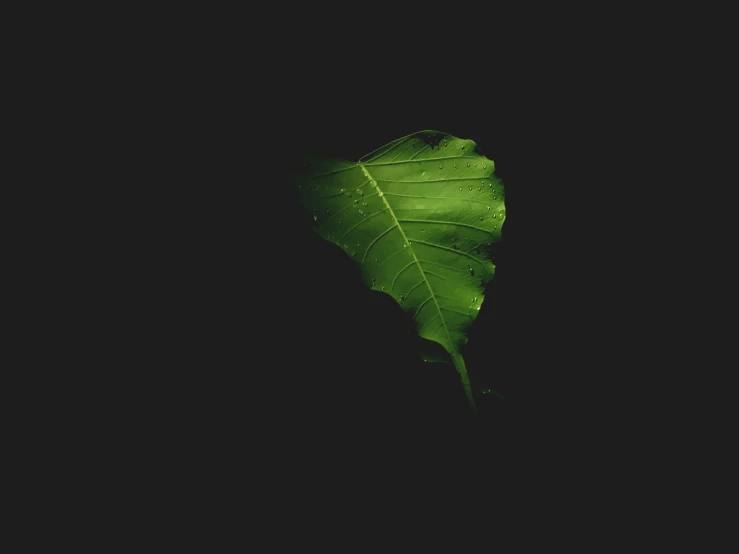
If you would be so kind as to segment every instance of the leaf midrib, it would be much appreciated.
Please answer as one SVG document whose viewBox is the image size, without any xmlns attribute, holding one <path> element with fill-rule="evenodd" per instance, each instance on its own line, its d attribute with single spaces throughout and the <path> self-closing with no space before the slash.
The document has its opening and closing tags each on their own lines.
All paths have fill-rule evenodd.
<svg viewBox="0 0 739 554">
<path fill-rule="evenodd" d="M 367 175 L 377 190 L 384 193 L 380 197 L 386 206 L 403 238 L 404 242 L 410 250 L 411 254 L 413 255 L 414 261 L 422 276 L 436 307 L 449 341 L 450 348 L 454 348 L 447 324 L 440 307 L 437 301 L 436 296 L 416 255 L 411 242 L 407 238 L 400 223 L 388 201 L 384 198 L 385 194 L 379 186 L 376 179 L 370 173 L 362 162 L 357 163 Z"/>
</svg>

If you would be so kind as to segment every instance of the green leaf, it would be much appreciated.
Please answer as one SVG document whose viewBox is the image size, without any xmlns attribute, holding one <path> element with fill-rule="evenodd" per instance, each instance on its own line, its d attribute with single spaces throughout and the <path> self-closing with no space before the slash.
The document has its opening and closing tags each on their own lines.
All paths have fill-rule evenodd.
<svg viewBox="0 0 739 554">
<path fill-rule="evenodd" d="M 484 299 L 485 284 L 495 275 L 490 246 L 500 239 L 505 213 L 502 182 L 494 175 L 494 162 L 475 152 L 475 142 L 434 131 L 422 131 L 396 140 L 353 162 L 336 159 L 306 159 L 303 171 L 296 176 L 302 203 L 312 215 L 316 231 L 321 237 L 338 245 L 356 261 L 367 286 L 391 295 L 414 320 L 419 337 L 433 343 L 422 348 L 424 360 L 450 362 L 459 373 L 467 398 L 474 409 L 475 403 L 461 349 L 467 341 L 466 331 L 475 319 Z"/>
</svg>

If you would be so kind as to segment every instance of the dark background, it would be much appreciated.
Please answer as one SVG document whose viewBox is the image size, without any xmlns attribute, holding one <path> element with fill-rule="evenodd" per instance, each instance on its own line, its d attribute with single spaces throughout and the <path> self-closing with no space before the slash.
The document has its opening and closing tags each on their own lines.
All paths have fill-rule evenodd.
<svg viewBox="0 0 739 554">
<path fill-rule="evenodd" d="M 404 510 L 478 505 L 518 515 L 545 503 L 556 520 L 567 517 L 561 498 L 575 499 L 576 510 L 621 493 L 654 476 L 646 451 L 677 429 L 657 407 L 665 396 L 664 322 L 676 308 L 667 301 L 673 282 L 653 278 L 652 267 L 673 255 L 660 225 L 651 226 L 644 214 L 661 207 L 668 153 L 660 144 L 665 106 L 645 83 L 642 66 L 623 64 L 618 46 L 605 45 L 587 57 L 580 42 L 531 43 L 512 34 L 428 61 L 422 54 L 446 45 L 401 38 L 394 45 L 420 60 L 409 65 L 395 50 L 342 53 L 343 38 L 330 33 L 283 58 L 271 42 L 244 47 L 214 32 L 185 49 L 164 47 L 148 53 L 134 80 L 121 79 L 119 106 L 122 220 L 117 233 L 112 281 L 118 318 L 106 357 L 113 353 L 120 370 L 114 387 L 116 452 L 128 469 L 125 478 L 165 510 L 211 509 L 234 516 L 248 497 L 280 521 L 340 521 L 342 526 L 369 521 L 357 514 L 377 505 L 402 519 Z M 389 297 L 366 290 L 349 258 L 313 232 L 285 172 L 306 153 L 353 160 L 396 138 L 426 128 L 476 141 L 479 151 L 494 161 L 506 190 L 507 219 L 495 255 L 497 270 L 464 352 L 471 377 L 504 395 L 479 397 L 479 414 L 470 413 L 456 373 L 447 366 L 419 362 L 410 321 Z"/>
</svg>

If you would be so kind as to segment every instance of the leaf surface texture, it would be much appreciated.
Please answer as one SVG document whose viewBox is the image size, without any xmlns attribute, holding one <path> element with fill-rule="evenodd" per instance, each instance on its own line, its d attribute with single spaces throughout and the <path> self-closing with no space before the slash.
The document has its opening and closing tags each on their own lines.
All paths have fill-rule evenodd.
<svg viewBox="0 0 739 554">
<path fill-rule="evenodd" d="M 465 364 L 460 351 L 467 340 L 466 331 L 476 317 L 484 298 L 485 285 L 495 275 L 490 246 L 500 240 L 505 214 L 503 185 L 494 174 L 494 162 L 475 152 L 475 142 L 434 131 L 421 131 L 394 141 L 353 162 L 334 159 L 308 159 L 297 178 L 302 203 L 312 215 L 316 232 L 325 239 L 337 244 L 357 263 L 367 286 L 392 296 L 413 319 L 419 336 L 441 346 L 458 372 L 470 403 L 475 405 Z M 424 359 L 439 361 L 439 349 L 429 348 Z"/>
</svg>

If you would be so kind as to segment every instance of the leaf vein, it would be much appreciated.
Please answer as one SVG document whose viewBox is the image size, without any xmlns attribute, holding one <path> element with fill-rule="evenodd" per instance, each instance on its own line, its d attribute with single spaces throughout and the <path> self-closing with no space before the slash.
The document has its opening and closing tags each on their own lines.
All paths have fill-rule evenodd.
<svg viewBox="0 0 739 554">
<path fill-rule="evenodd" d="M 468 317 L 472 317 L 470 315 L 453 309 L 442 306 L 441 305 L 441 310 L 447 311 L 460 314 L 461 315 Z"/>
<path fill-rule="evenodd" d="M 423 306 L 428 302 L 433 299 L 434 296 L 432 292 L 432 295 L 427 298 L 416 310 L 413 316 L 414 321 L 416 317 L 420 311 Z"/>
<path fill-rule="evenodd" d="M 415 288 L 417 288 L 417 287 L 425 282 L 424 280 L 421 280 L 408 291 L 407 296 L 408 297 L 410 297 L 410 295 Z"/>
<path fill-rule="evenodd" d="M 436 262 L 435 262 L 428 260 L 419 260 L 423 263 L 427 263 L 440 266 L 448 269 L 465 273 L 465 270 L 458 268 L 457 268 Z"/>
<path fill-rule="evenodd" d="M 434 292 L 430 284 L 426 278 L 423 269 L 418 261 L 413 248 L 410 244 L 402 228 L 399 223 L 399 221 L 387 200 L 383 195 L 382 199 L 396 223 L 398 224 L 398 228 L 403 237 L 404 243 L 409 244 L 410 252 L 417 263 L 422 276 L 423 276 L 430 293 L 433 297 Z M 447 336 L 449 340 L 449 345 L 453 344 L 449 330 L 444 319 L 441 315 L 441 310 L 438 303 L 434 297 L 434 302 L 444 325 Z M 369 177 L 369 172 L 361 162 L 359 165 L 367 174 Z M 379 190 L 379 186 L 375 180 L 375 185 Z M 393 164 L 398 162 L 389 162 Z"/>
<path fill-rule="evenodd" d="M 478 156 L 449 156 L 451 157 L 424 158 L 420 160 L 417 160 L 418 162 L 423 161 L 442 161 L 454 159 L 482 159 Z M 393 161 L 389 162 L 370 163 L 364 164 L 370 166 L 393 165 L 410 162 L 413 158 L 408 159 L 410 160 Z M 419 150 L 419 152 L 414 155 L 414 157 L 429 146 L 427 144 L 423 149 Z"/>
<path fill-rule="evenodd" d="M 402 180 L 376 179 L 380 182 L 405 183 L 419 183 L 442 182 L 450 182 L 466 180 L 484 180 L 486 177 L 477 176 L 475 177 L 461 177 L 441 179 L 436 179 L 416 181 Z"/>
<path fill-rule="evenodd" d="M 465 256 L 479 263 L 484 266 L 486 263 L 469 254 L 456 250 L 436 244 L 416 239 L 414 239 L 414 242 L 442 249 L 454 253 Z"/>
<path fill-rule="evenodd" d="M 415 260 L 410 262 L 400 270 L 398 272 L 395 276 L 391 285 L 391 291 L 393 291 L 396 282 L 401 273 L 407 269 L 407 268 L 413 266 L 411 265 L 417 264 L 417 260 Z"/>
<path fill-rule="evenodd" d="M 391 230 L 397 226 L 397 224 L 393 224 L 393 225 L 376 237 L 370 244 L 366 250 L 362 260 L 363 264 L 366 259 L 366 257 L 373 245 L 378 241 L 386 234 L 391 231 Z"/>
<path fill-rule="evenodd" d="M 364 217 L 357 223 L 351 227 L 343 234 L 336 240 L 340 241 L 350 232 L 355 228 L 367 221 L 368 221 L 386 210 L 380 210 L 370 215 L 365 217 Z"/>
<path fill-rule="evenodd" d="M 430 223 L 439 224 L 460 226 L 470 228 L 487 233 L 490 231 L 475 226 L 459 222 L 453 221 L 426 220 L 424 219 L 398 219 L 399 222 L 424 223 Z"/>
</svg>

